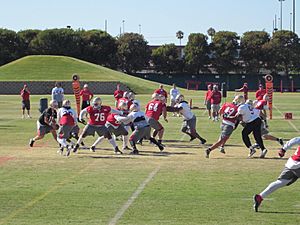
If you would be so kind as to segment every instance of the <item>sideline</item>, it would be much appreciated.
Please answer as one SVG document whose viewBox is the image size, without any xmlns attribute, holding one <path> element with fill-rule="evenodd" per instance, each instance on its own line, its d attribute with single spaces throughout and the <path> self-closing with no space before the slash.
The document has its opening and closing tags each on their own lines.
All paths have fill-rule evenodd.
<svg viewBox="0 0 300 225">
<path fill-rule="evenodd" d="M 132 195 L 127 201 L 118 211 L 114 217 L 112 218 L 108 224 L 110 225 L 114 225 L 117 224 L 118 220 L 122 217 L 125 212 L 137 198 L 144 189 L 148 183 L 152 180 L 159 171 L 160 170 L 160 166 L 157 167 L 157 168 L 152 171 L 149 175 L 140 185 Z"/>
<path fill-rule="evenodd" d="M 50 194 L 56 190 L 60 188 L 68 183 L 83 173 L 90 167 L 95 163 L 91 163 L 93 164 L 89 164 L 85 167 L 80 170 L 68 179 L 63 179 L 58 183 L 48 190 L 42 194 L 36 197 L 22 207 L 14 211 L 7 216 L 1 219 L 0 221 L 0 225 L 7 223 L 10 220 L 14 218 L 19 214 L 22 213 L 27 210 L 34 205 L 45 198 Z"/>
</svg>

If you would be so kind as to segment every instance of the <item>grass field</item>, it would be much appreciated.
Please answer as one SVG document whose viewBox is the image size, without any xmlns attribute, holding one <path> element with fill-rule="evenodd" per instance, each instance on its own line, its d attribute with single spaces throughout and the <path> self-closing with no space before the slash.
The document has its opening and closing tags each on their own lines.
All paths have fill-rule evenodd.
<svg viewBox="0 0 300 225">
<path fill-rule="evenodd" d="M 135 92 L 141 94 L 151 94 L 153 90 L 158 88 L 158 84 L 154 82 L 132 76 L 113 70 L 91 63 L 70 57 L 60 56 L 42 56 L 38 55 L 36 56 L 27 56 L 7 64 L 0 67 L 0 81 L 31 81 L 48 80 L 52 81 L 61 80 L 65 80 L 70 81 L 72 74 L 76 73 L 80 75 L 81 79 L 87 81 L 119 81 L 127 85 Z"/>
<path fill-rule="evenodd" d="M 278 177 L 288 157 L 294 151 L 289 151 L 284 159 L 277 158 L 278 143 L 266 141 L 265 145 L 269 150 L 266 159 L 258 159 L 258 152 L 253 159 L 247 159 L 248 152 L 241 140 L 241 126 L 236 130 L 226 146 L 226 155 L 222 154 L 216 150 L 212 152 L 210 160 L 205 158 L 204 149 L 218 139 L 220 124 L 208 120 L 204 110 L 193 110 L 197 117 L 197 127 L 200 134 L 208 140 L 208 145 L 200 146 L 197 141 L 190 143 L 187 136 L 180 134 L 181 118 L 169 116 L 169 123 L 162 122 L 166 128 L 165 139 L 166 149 L 162 154 L 151 145 L 138 146 L 142 155 L 134 156 L 128 155 L 128 152 L 120 156 L 114 155 L 109 144 L 105 141 L 95 153 L 81 149 L 77 155 L 73 154 L 68 158 L 56 154 L 57 146 L 50 135 L 35 144 L 33 148 L 28 147 L 28 140 L 35 135 L 38 104 L 38 99 L 42 96 L 32 96 L 32 107 L 33 119 L 21 119 L 20 96 L 0 96 L 0 103 L 0 214 L 0 224 L 112 224 L 147 224 L 151 225 L 164 224 L 176 225 L 187 224 L 241 224 L 300 224 L 300 202 L 299 183 L 279 190 L 264 201 L 259 214 L 252 211 L 252 196 L 263 189 Z M 300 119 L 299 94 L 279 94 L 275 93 L 273 119 L 269 122 L 271 133 L 286 140 L 299 135 Z M 195 105 L 202 107 L 203 92 L 191 92 L 187 99 L 192 98 Z M 294 119 L 290 121 L 283 120 L 283 112 L 293 112 Z M 150 96 L 140 95 L 136 97 L 145 105 Z M 104 103 L 112 105 L 113 100 L 112 96 L 103 96 Z M 94 139 L 90 137 L 85 142 L 90 145 Z"/>
</svg>

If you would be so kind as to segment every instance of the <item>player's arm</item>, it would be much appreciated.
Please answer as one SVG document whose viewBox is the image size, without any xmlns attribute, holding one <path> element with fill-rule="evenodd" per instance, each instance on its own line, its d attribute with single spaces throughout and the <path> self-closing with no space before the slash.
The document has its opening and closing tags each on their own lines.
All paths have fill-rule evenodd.
<svg viewBox="0 0 300 225">
<path fill-rule="evenodd" d="M 88 113 L 88 112 L 86 108 L 82 110 L 80 111 L 82 112 L 80 112 L 78 121 L 84 124 L 86 123 L 84 119 L 82 118 L 85 117 Z"/>
<path fill-rule="evenodd" d="M 123 115 L 123 111 L 118 110 L 114 109 L 111 108 L 110 114 L 111 113 L 121 115 Z"/>
<path fill-rule="evenodd" d="M 60 108 L 57 113 L 57 118 L 58 124 L 60 120 L 62 116 L 61 117 L 61 112 L 62 112 Z"/>
<path fill-rule="evenodd" d="M 166 111 L 169 112 L 180 112 L 183 108 L 182 107 L 178 107 L 166 106 Z"/>
<path fill-rule="evenodd" d="M 130 115 L 129 115 L 125 117 L 123 116 L 115 116 L 116 120 L 121 123 L 127 124 L 131 122 L 133 122 L 133 117 Z"/>
<path fill-rule="evenodd" d="M 168 122 L 167 117 L 167 113 L 166 106 L 163 106 L 162 110 L 162 114 L 165 121 Z"/>
</svg>

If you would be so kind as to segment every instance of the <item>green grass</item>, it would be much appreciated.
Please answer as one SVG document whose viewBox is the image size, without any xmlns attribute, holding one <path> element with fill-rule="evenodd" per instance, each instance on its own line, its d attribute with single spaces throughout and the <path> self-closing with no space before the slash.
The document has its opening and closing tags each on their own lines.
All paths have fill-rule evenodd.
<svg viewBox="0 0 300 225">
<path fill-rule="evenodd" d="M 50 80 L 48 81 L 65 80 L 70 81 L 73 73 L 79 74 L 82 80 L 91 81 L 119 81 L 130 87 L 135 92 L 140 94 L 153 93 L 154 89 L 158 88 L 158 83 L 135 77 L 116 71 L 91 63 L 70 57 L 60 56 L 41 56 L 27 56 L 15 61 L 0 67 L 0 81 L 39 81 Z"/>
<path fill-rule="evenodd" d="M 283 160 L 277 158 L 278 143 L 266 141 L 265 144 L 269 151 L 266 159 L 258 159 L 257 155 L 252 159 L 247 159 L 248 152 L 241 141 L 241 126 L 236 130 L 228 142 L 225 156 L 217 151 L 212 152 L 210 160 L 204 157 L 204 148 L 218 139 L 220 124 L 209 121 L 203 110 L 194 110 L 197 116 L 197 127 L 201 135 L 208 139 L 208 145 L 200 146 L 196 141 L 189 143 L 188 138 L 180 133 L 181 118 L 169 116 L 169 123 L 162 122 L 166 129 L 165 140 L 166 148 L 164 153 L 160 154 L 157 149 L 147 143 L 138 147 L 142 154 L 138 156 L 130 156 L 127 151 L 123 156 L 115 156 L 108 143 L 104 142 L 95 153 L 80 149 L 78 154 L 72 154 L 69 159 L 56 154 L 57 146 L 50 135 L 40 141 L 32 148 L 28 148 L 28 140 L 35 135 L 36 123 L 39 96 L 32 96 L 33 119 L 21 120 L 19 96 L 0 96 L 0 157 L 13 157 L 13 159 L 0 164 L 0 224 L 107 224 L 154 169 L 161 168 L 158 172 L 120 219 L 117 224 L 168 224 L 172 225 L 191 224 L 256 224 L 300 224 L 299 211 L 300 204 L 299 183 L 280 189 L 263 202 L 260 213 L 254 213 L 252 209 L 252 195 L 259 192 L 278 177 L 289 155 L 293 154 L 292 149 Z M 299 113 L 298 94 L 276 94 L 274 98 L 274 103 L 278 110 L 274 109 L 274 119 L 269 122 L 272 134 L 288 139 L 300 135 L 279 112 L 293 112 L 294 119 L 291 121 L 298 129 L 300 124 Z M 195 105 L 201 107 L 203 92 L 197 92 L 196 98 L 194 92 L 186 98 L 192 98 Z M 102 96 L 105 104 L 113 105 L 113 96 Z M 144 106 L 149 99 L 149 95 L 137 95 Z M 84 141 L 90 145 L 95 138 L 89 137 Z"/>
</svg>

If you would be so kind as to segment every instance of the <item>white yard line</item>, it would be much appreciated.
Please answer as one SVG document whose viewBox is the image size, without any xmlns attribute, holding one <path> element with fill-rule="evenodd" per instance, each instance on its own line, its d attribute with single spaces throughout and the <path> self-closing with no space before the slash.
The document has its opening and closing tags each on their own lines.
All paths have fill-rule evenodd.
<svg viewBox="0 0 300 225">
<path fill-rule="evenodd" d="M 287 120 L 288 122 L 291 126 L 292 127 L 296 130 L 294 131 L 298 131 L 296 132 L 300 133 L 300 130 L 293 124 L 291 120 Z M 283 117 L 284 115 L 274 104 L 273 106 Z"/>
<path fill-rule="evenodd" d="M 109 225 L 113 225 L 117 224 L 118 221 L 123 215 L 126 211 L 131 205 L 138 197 L 144 189 L 149 182 L 153 179 L 160 169 L 160 167 L 158 167 L 152 171 L 149 175 L 140 185 L 135 191 L 132 195 L 127 201 L 118 211 L 114 217 L 110 220 Z"/>
</svg>

